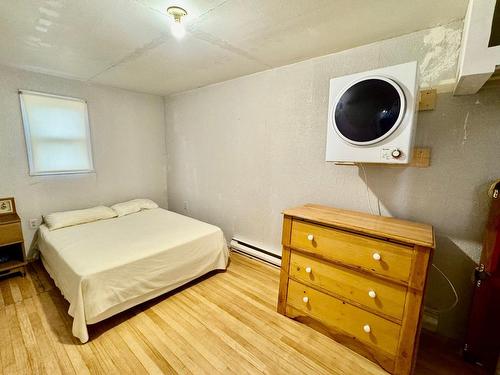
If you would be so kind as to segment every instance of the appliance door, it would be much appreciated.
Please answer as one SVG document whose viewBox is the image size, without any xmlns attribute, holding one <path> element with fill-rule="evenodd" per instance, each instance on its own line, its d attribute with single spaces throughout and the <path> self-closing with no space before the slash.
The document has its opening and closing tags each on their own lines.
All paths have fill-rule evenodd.
<svg viewBox="0 0 500 375">
<path fill-rule="evenodd" d="M 335 104 L 332 116 L 334 127 L 339 136 L 347 142 L 358 145 L 368 145 L 376 143 L 391 135 L 401 123 L 405 112 L 405 96 L 399 85 L 390 79 L 383 77 L 366 77 L 351 84 L 340 94 Z"/>
</svg>

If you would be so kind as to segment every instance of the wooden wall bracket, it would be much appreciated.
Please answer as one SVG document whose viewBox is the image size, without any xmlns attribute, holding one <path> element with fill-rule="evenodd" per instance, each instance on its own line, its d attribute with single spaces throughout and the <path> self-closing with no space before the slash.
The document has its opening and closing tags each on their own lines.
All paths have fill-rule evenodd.
<svg viewBox="0 0 500 375">
<path fill-rule="evenodd" d="M 421 90 L 419 93 L 419 99 L 418 110 L 421 111 L 425 111 L 434 110 L 436 106 L 437 93 L 437 89 L 429 89 L 427 90 Z"/>
<path fill-rule="evenodd" d="M 413 151 L 412 159 L 408 166 L 413 167 L 422 168 L 426 168 L 430 166 L 431 153 L 431 149 L 430 148 L 420 147 L 415 147 L 414 146 Z"/>
</svg>

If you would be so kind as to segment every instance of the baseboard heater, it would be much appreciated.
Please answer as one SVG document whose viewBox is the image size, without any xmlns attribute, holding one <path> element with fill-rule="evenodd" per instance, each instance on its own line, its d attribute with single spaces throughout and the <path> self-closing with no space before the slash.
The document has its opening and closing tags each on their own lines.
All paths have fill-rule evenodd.
<svg viewBox="0 0 500 375">
<path fill-rule="evenodd" d="M 265 250 L 250 244 L 242 241 L 235 238 L 232 238 L 230 245 L 232 250 L 263 261 L 281 267 L 281 256 Z"/>
</svg>

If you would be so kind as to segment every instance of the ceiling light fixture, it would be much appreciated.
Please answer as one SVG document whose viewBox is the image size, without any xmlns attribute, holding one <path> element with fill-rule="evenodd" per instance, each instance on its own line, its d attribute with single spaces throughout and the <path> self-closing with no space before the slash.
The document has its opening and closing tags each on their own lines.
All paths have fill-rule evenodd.
<svg viewBox="0 0 500 375">
<path fill-rule="evenodd" d="M 173 22 L 171 25 L 171 31 L 173 35 L 177 38 L 182 38 L 185 34 L 185 29 L 183 24 L 182 23 L 182 17 L 186 16 L 187 15 L 187 11 L 180 7 L 176 6 L 172 6 L 168 8 L 167 9 L 167 13 L 173 16 Z"/>
</svg>

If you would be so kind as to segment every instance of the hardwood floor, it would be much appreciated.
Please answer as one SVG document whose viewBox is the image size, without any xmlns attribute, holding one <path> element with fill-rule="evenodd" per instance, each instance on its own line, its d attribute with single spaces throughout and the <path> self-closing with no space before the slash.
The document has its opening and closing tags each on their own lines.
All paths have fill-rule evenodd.
<svg viewBox="0 0 500 375">
<path fill-rule="evenodd" d="M 49 374 L 94 373 L 98 374 L 131 373 L 135 374 L 154 373 L 199 373 L 340 374 L 381 374 L 385 373 L 369 361 L 313 330 L 276 313 L 279 273 L 278 269 L 233 253 L 228 271 L 214 274 L 175 293 L 163 296 L 134 308 L 100 323 L 89 326 L 91 341 L 83 345 L 71 335 L 72 319 L 67 315 L 68 305 L 39 262 L 30 264 L 26 278 L 17 277 L 0 280 L 0 369 L 2 374 L 42 373 Z M 433 370 L 429 358 L 422 371 Z"/>
</svg>

